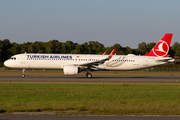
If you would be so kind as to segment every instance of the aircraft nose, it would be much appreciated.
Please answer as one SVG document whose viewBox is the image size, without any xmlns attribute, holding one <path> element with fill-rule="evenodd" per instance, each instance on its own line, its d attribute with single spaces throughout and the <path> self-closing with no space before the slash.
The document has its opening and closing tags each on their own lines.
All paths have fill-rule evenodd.
<svg viewBox="0 0 180 120">
<path fill-rule="evenodd" d="M 9 60 L 6 60 L 4 63 L 5 66 L 8 67 L 10 66 L 10 64 Z"/>
</svg>

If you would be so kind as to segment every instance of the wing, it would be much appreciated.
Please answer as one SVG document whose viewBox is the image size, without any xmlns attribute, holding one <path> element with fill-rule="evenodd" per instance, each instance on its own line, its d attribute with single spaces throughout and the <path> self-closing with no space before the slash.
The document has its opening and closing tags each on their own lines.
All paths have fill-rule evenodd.
<svg viewBox="0 0 180 120">
<path fill-rule="evenodd" d="M 115 48 L 110 54 L 107 58 L 97 61 L 90 62 L 81 64 L 78 65 L 80 66 L 84 66 L 91 67 L 98 66 L 96 65 L 102 64 L 106 61 L 110 59 L 111 59 L 115 52 L 116 48 Z"/>
</svg>

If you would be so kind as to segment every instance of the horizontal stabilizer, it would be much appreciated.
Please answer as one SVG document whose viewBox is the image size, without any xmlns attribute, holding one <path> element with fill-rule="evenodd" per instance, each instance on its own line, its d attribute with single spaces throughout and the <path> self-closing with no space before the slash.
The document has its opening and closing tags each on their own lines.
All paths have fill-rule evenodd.
<svg viewBox="0 0 180 120">
<path fill-rule="evenodd" d="M 170 57 L 166 57 L 168 58 L 160 58 L 155 60 L 158 62 L 174 62 L 176 60 Z"/>
</svg>

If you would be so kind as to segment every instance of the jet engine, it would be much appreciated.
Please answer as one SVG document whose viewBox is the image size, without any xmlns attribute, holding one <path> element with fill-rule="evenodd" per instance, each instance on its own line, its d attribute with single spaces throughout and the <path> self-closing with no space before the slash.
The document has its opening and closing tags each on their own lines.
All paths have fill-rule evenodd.
<svg viewBox="0 0 180 120">
<path fill-rule="evenodd" d="M 78 66 L 69 65 L 65 65 L 63 68 L 64 75 L 77 75 L 79 71 L 77 70 L 79 69 Z"/>
</svg>

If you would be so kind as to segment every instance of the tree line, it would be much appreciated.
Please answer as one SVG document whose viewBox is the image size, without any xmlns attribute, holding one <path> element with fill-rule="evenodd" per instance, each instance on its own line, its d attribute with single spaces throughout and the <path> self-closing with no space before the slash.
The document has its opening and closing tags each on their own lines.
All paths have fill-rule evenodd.
<svg viewBox="0 0 180 120">
<path fill-rule="evenodd" d="M 119 44 L 114 44 L 114 45 L 110 47 L 106 47 L 102 44 L 97 41 L 92 41 L 86 42 L 82 44 L 75 43 L 71 41 L 61 42 L 60 42 L 57 40 L 51 40 L 47 42 L 42 42 L 38 41 L 34 42 L 28 42 L 20 44 L 16 43 L 11 43 L 9 39 L 3 39 L 5 40 L 0 40 L 0 66 L 3 66 L 3 62 L 8 59 L 13 55 L 21 53 L 26 53 L 24 52 L 31 53 L 50 53 L 69 54 L 103 54 L 106 50 L 108 55 L 114 48 L 116 48 L 116 52 L 114 52 L 118 55 L 125 55 L 129 54 L 142 55 L 146 54 L 157 44 L 155 43 L 147 43 L 143 42 L 138 44 L 138 48 L 137 49 L 133 49 L 127 46 L 128 47 L 123 47 Z M 170 48 L 169 52 L 169 56 L 173 57 L 176 56 L 180 56 L 180 44 L 177 42 L 175 42 Z"/>
</svg>

